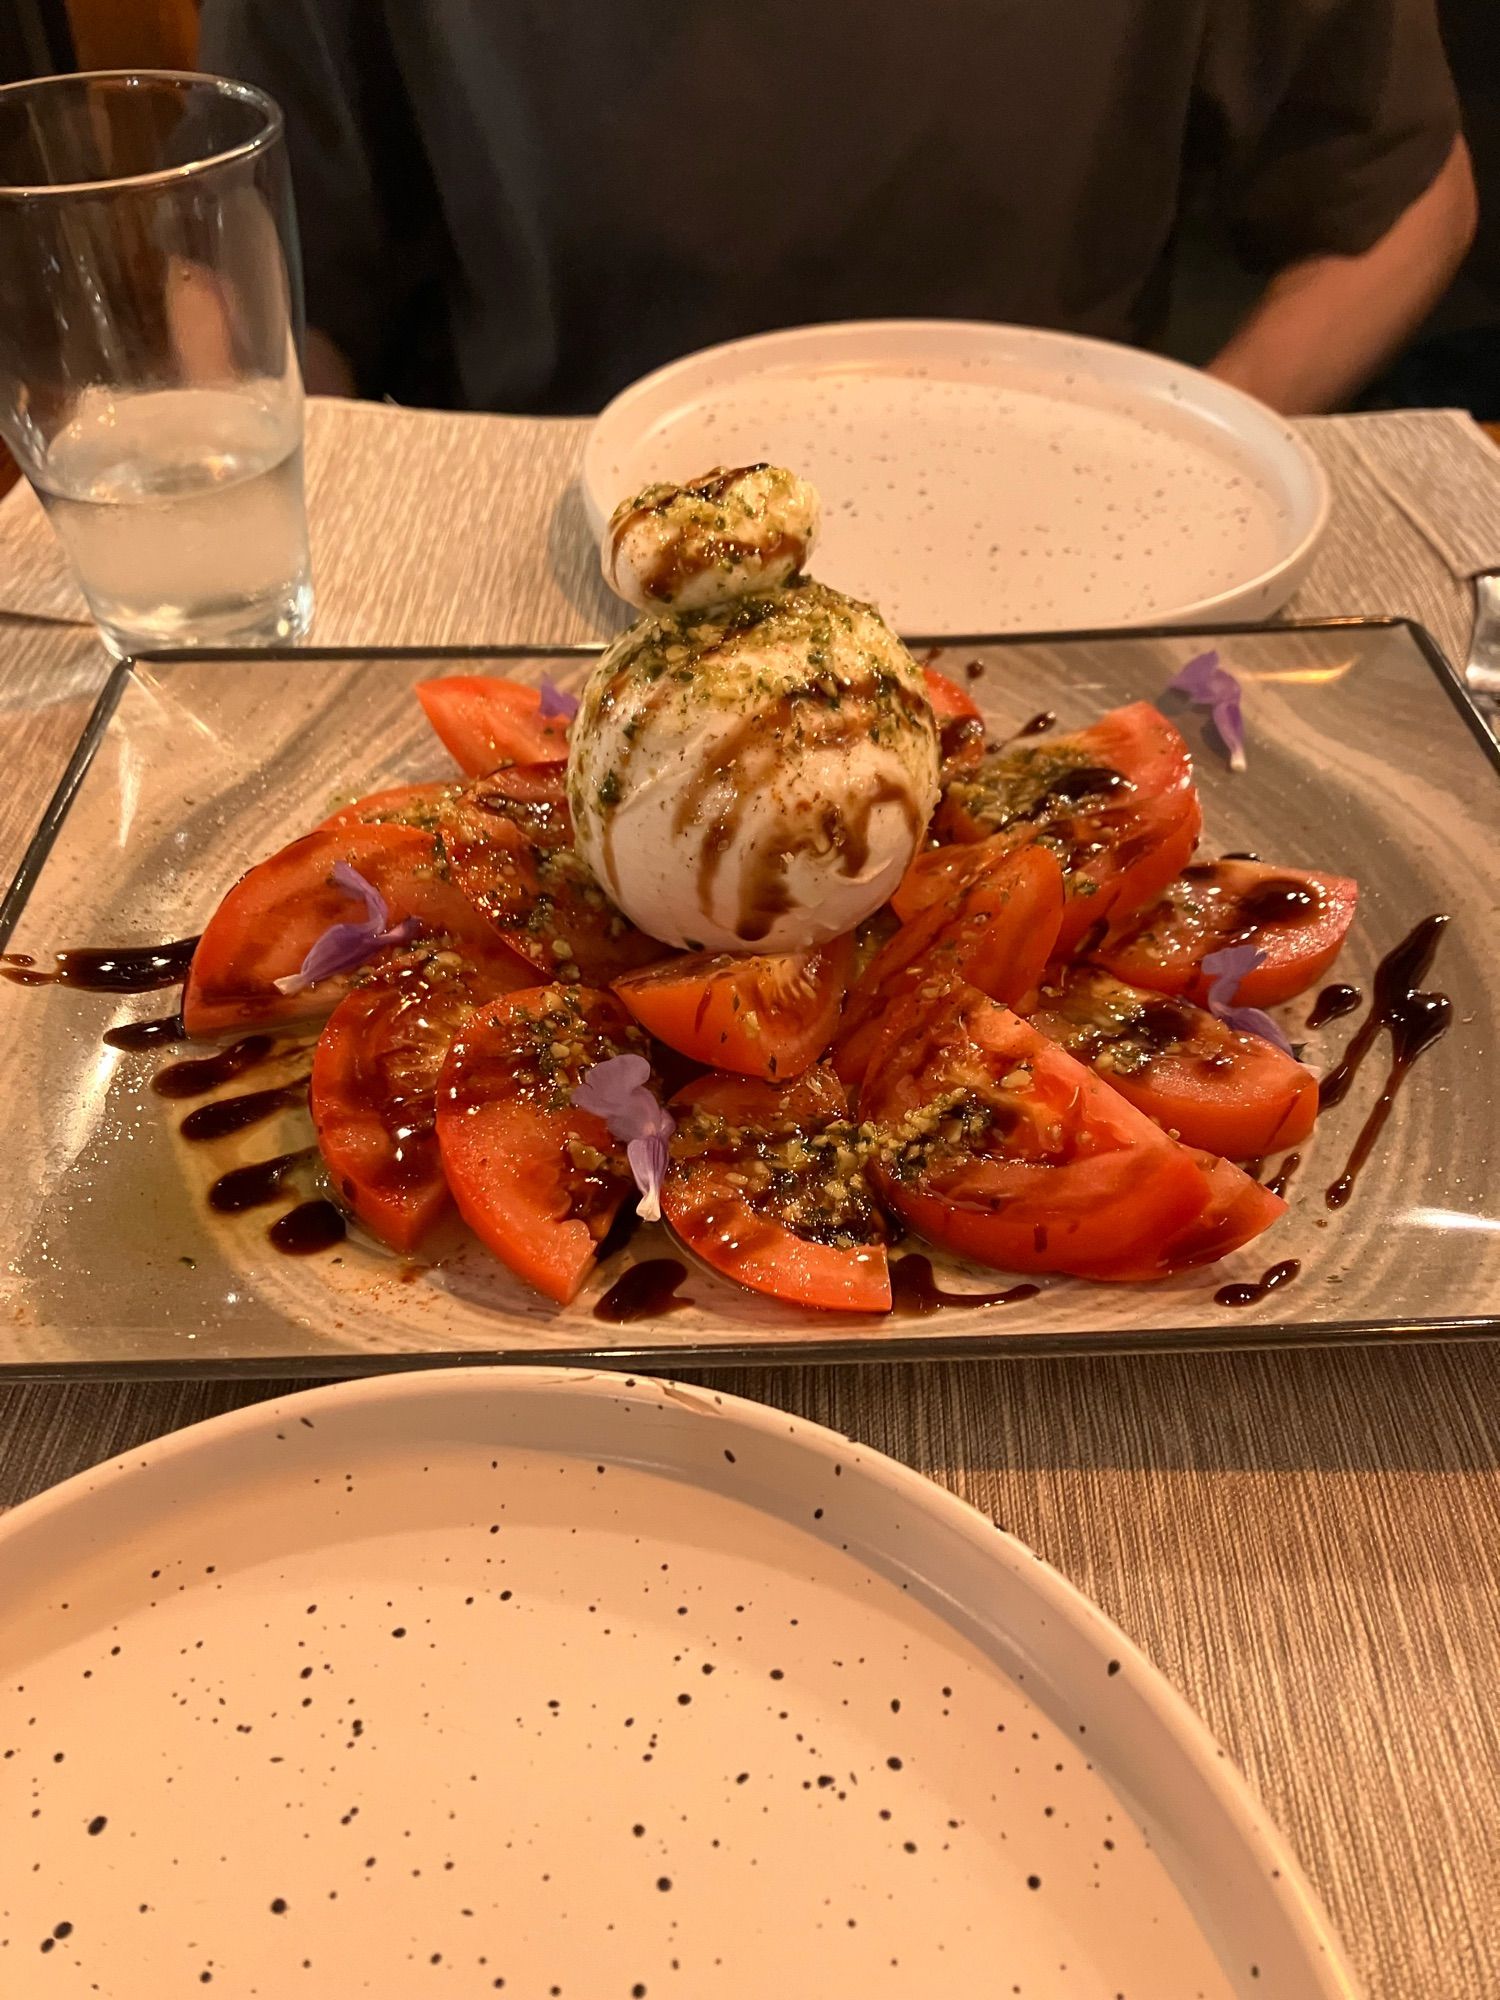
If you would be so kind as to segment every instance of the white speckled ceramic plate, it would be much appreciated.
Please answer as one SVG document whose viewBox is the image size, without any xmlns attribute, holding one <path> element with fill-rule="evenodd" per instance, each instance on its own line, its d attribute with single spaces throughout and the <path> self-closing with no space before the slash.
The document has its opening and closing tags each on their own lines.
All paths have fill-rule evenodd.
<svg viewBox="0 0 1500 2000">
<path fill-rule="evenodd" d="M 1267 407 L 1191 368 L 1121 346 L 1024 328 L 952 322 L 884 321 L 806 328 L 743 340 L 696 354 L 642 379 L 609 404 L 591 434 L 583 466 L 584 496 L 596 534 L 619 499 L 655 479 L 684 479 L 716 465 L 767 460 L 791 465 L 821 488 L 826 512 L 815 568 L 822 580 L 878 603 L 900 631 L 1015 633 L 1269 616 L 1285 603 L 1303 575 L 1328 516 L 1327 480 L 1308 446 Z"/>
<path fill-rule="evenodd" d="M 1022 1546 L 916 1474 L 825 1431 L 731 1397 L 656 1381 L 534 1370 L 437 1372 L 343 1385 L 216 1419 L 72 1481 L 0 1525 L 1 1988 L 7 1995 L 214 1996 L 507 1995 L 516 2000 L 696 2000 L 997 1994 L 1029 2000 L 1349 2000 L 1353 1980 L 1296 1866 L 1201 1726 L 1120 1633 Z"/>
</svg>

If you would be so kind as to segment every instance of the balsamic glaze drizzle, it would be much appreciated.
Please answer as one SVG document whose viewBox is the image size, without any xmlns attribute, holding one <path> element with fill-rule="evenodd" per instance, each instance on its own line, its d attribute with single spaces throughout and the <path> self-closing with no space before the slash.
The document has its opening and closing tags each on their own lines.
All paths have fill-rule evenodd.
<svg viewBox="0 0 1500 2000">
<path fill-rule="evenodd" d="M 687 1276 L 686 1267 L 675 1258 L 650 1258 L 627 1269 L 608 1289 L 593 1308 L 593 1317 L 606 1323 L 619 1324 L 656 1319 L 689 1306 L 693 1301 L 678 1295 L 676 1288 Z"/>
<path fill-rule="evenodd" d="M 1318 995 L 1306 1019 L 1306 1025 L 1309 1030 L 1315 1030 L 1354 1011 L 1361 1004 L 1363 996 L 1359 988 L 1349 984 L 1337 983 L 1325 987 Z"/>
<path fill-rule="evenodd" d="M 906 1316 L 925 1317 L 946 1307 L 973 1307 L 1016 1303 L 1038 1296 L 1040 1287 L 1032 1283 L 1021 1283 L 996 1293 L 957 1293 L 944 1290 L 937 1284 L 931 1260 L 923 1254 L 908 1252 L 890 1266 L 893 1309 L 904 1308 Z"/>
<path fill-rule="evenodd" d="M 1259 1280 L 1225 1285 L 1214 1293 L 1215 1303 L 1225 1307 L 1240 1308 L 1259 1303 L 1273 1291 L 1293 1281 L 1301 1269 L 1297 1259 L 1287 1259 L 1269 1268 Z"/>
<path fill-rule="evenodd" d="M 336 1205 L 323 1197 L 301 1201 L 269 1227 L 267 1236 L 273 1247 L 287 1255 L 309 1255 L 332 1247 L 345 1238 L 347 1231 L 346 1219 Z"/>
<path fill-rule="evenodd" d="M 302 1075 L 280 1086 L 226 1097 L 198 1107 L 183 1118 L 178 1130 L 186 1141 L 197 1143 L 218 1140 L 250 1128 L 286 1109 L 295 1109 L 306 1104 L 310 1076 Z"/>
<path fill-rule="evenodd" d="M 199 939 L 195 937 L 155 945 L 131 947 L 82 947 L 54 953 L 54 970 L 39 970 L 32 955 L 21 953 L 0 954 L 0 969 L 8 979 L 23 985 L 63 984 L 93 991 L 124 993 L 144 992 L 180 984 L 186 976 Z"/>
<path fill-rule="evenodd" d="M 1322 1080 L 1319 1087 L 1320 1109 L 1342 1102 L 1383 1029 L 1390 1039 L 1391 1059 L 1385 1084 L 1355 1140 L 1344 1169 L 1325 1191 L 1325 1204 L 1332 1210 L 1346 1205 L 1384 1127 L 1400 1089 L 1416 1060 L 1446 1033 L 1452 1018 L 1452 1002 L 1446 994 L 1420 990 L 1420 983 L 1430 971 L 1440 938 L 1450 919 L 1444 913 L 1427 916 L 1381 960 L 1374 977 L 1371 1010 L 1352 1037 L 1339 1063 Z"/>
</svg>

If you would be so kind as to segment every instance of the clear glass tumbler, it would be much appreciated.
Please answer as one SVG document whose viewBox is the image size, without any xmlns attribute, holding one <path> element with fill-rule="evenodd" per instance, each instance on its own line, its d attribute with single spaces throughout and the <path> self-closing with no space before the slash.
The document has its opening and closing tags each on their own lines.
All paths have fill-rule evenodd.
<svg viewBox="0 0 1500 2000">
<path fill-rule="evenodd" d="M 108 647 L 121 654 L 184 646 L 282 642 L 307 630 L 312 602 L 303 483 L 302 297 L 296 228 L 279 109 L 258 89 L 214 77 L 162 72 L 112 72 L 41 79 L 0 88 L 0 431 L 35 488 L 69 557 Z"/>
</svg>

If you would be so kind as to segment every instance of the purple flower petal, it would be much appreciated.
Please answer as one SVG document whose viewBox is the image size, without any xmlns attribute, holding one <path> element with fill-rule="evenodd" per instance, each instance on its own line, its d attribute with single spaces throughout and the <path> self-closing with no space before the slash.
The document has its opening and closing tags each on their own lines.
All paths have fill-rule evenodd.
<svg viewBox="0 0 1500 2000">
<path fill-rule="evenodd" d="M 1290 1057 L 1294 1057 L 1292 1045 L 1278 1024 L 1262 1010 L 1252 1007 L 1215 1005 L 1211 1003 L 1210 1010 L 1222 1023 L 1233 1031 L 1259 1037 Z"/>
<path fill-rule="evenodd" d="M 666 1136 L 651 1136 L 630 1141 L 627 1147 L 627 1157 L 641 1197 L 637 1204 L 637 1213 L 643 1221 L 654 1222 L 661 1219 L 660 1195 L 668 1163 L 668 1140 Z"/>
<path fill-rule="evenodd" d="M 549 719 L 565 717 L 571 720 L 577 713 L 580 705 L 578 697 L 560 687 L 548 676 L 544 676 L 540 684 L 540 712 L 543 718 Z"/>
<path fill-rule="evenodd" d="M 1192 658 L 1168 684 L 1168 691 L 1183 693 L 1193 703 L 1206 704 L 1216 698 L 1217 689 L 1227 671 L 1222 668 L 1218 649 L 1210 649 Z"/>
<path fill-rule="evenodd" d="M 1239 985 L 1248 974 L 1265 962 L 1265 950 L 1249 942 L 1207 953 L 1201 961 L 1201 970 L 1208 974 L 1212 983 L 1210 997 L 1231 1005 Z"/>
<path fill-rule="evenodd" d="M 635 1097 L 641 1091 L 656 1105 L 648 1087 L 651 1073 L 648 1061 L 638 1054 L 624 1054 L 592 1065 L 582 1076 L 571 1097 L 575 1105 L 602 1118 L 615 1137 L 627 1140 L 645 1133 L 637 1133 Z M 615 1121 L 624 1119 L 626 1130 L 615 1131 Z"/>
<path fill-rule="evenodd" d="M 329 926 L 311 946 L 297 973 L 277 979 L 274 987 L 284 995 L 294 995 L 331 978 L 355 969 L 384 949 L 413 941 L 420 933 L 420 920 L 410 916 L 390 926 L 388 905 L 380 891 L 347 862 L 336 862 L 330 873 L 330 883 L 365 905 L 366 917 L 361 921 L 342 921 Z"/>
<path fill-rule="evenodd" d="M 341 861 L 334 864 L 330 876 L 331 883 L 365 904 L 367 923 L 379 930 L 385 929 L 389 922 L 389 908 L 379 889 L 365 878 L 349 863 Z"/>
<path fill-rule="evenodd" d="M 626 1142 L 627 1159 L 641 1196 L 637 1211 L 644 1221 L 660 1220 L 660 1193 L 668 1162 L 668 1143 L 676 1128 L 674 1119 L 649 1086 L 650 1064 L 640 1055 L 626 1054 L 590 1066 L 571 1095 L 574 1105 L 601 1118 L 617 1141 Z"/>
<path fill-rule="evenodd" d="M 1258 1008 L 1235 1005 L 1235 996 L 1243 979 L 1266 960 L 1265 950 L 1247 942 L 1208 954 L 1201 960 L 1201 968 L 1211 979 L 1207 1002 L 1208 1011 L 1233 1031 L 1250 1034 L 1265 1040 L 1289 1056 L 1293 1055 L 1292 1045 L 1280 1026 L 1267 1014 Z"/>
<path fill-rule="evenodd" d="M 1212 649 L 1190 660 L 1168 684 L 1168 691 L 1181 693 L 1196 706 L 1209 709 L 1214 726 L 1226 750 L 1231 769 L 1238 772 L 1246 769 L 1240 684 L 1236 676 L 1222 665 L 1217 650 Z"/>
</svg>

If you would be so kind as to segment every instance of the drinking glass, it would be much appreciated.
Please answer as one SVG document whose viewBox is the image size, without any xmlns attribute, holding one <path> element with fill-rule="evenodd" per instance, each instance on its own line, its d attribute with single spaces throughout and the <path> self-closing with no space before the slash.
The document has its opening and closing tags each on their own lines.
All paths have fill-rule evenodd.
<svg viewBox="0 0 1500 2000">
<path fill-rule="evenodd" d="M 0 431 L 42 500 L 109 648 L 119 654 L 187 645 L 244 645 L 288 640 L 305 632 L 313 609 L 303 487 L 300 263 L 280 111 L 260 90 L 221 78 L 166 72 L 108 72 L 41 79 L 0 87 Z"/>
</svg>

